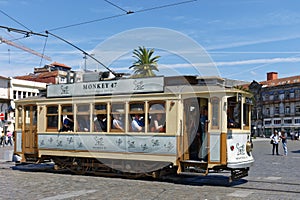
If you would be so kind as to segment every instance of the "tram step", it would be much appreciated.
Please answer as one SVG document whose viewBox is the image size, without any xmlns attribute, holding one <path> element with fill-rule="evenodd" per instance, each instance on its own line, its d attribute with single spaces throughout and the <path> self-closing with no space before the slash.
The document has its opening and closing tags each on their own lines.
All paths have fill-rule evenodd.
<svg viewBox="0 0 300 200">
<path fill-rule="evenodd" d="M 208 174 L 206 173 L 201 173 L 197 172 L 199 173 L 191 172 L 181 172 L 178 174 L 182 175 L 195 176 L 205 176 Z"/>
<path fill-rule="evenodd" d="M 207 162 L 206 161 L 192 160 L 183 160 L 179 162 L 183 163 L 194 164 L 207 164 Z"/>
</svg>

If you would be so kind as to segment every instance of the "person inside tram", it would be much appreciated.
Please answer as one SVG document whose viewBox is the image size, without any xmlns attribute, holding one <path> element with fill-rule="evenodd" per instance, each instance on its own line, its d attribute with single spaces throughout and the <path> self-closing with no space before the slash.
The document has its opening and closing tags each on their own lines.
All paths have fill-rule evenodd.
<svg viewBox="0 0 300 200">
<path fill-rule="evenodd" d="M 132 131 L 137 132 L 139 132 L 143 130 L 143 128 L 145 125 L 143 121 L 143 119 L 139 114 L 135 114 L 131 123 L 131 125 Z"/>
<path fill-rule="evenodd" d="M 117 129 L 123 132 L 124 132 L 123 123 L 120 118 L 120 114 L 114 114 L 113 116 L 113 120 L 112 124 L 114 129 Z"/>
<path fill-rule="evenodd" d="M 73 120 L 71 116 L 66 115 L 64 116 L 63 117 L 63 127 L 58 131 L 61 132 L 73 131 L 74 124 Z"/>
<path fill-rule="evenodd" d="M 98 132 L 106 132 L 107 130 L 107 120 L 106 115 L 102 114 L 98 114 L 96 117 L 95 122 L 94 120 L 95 131 Z"/>
<path fill-rule="evenodd" d="M 165 118 L 164 120 L 163 115 L 162 113 L 158 113 L 154 115 L 153 114 L 153 119 L 151 119 L 150 131 L 153 132 L 165 132 Z"/>
</svg>

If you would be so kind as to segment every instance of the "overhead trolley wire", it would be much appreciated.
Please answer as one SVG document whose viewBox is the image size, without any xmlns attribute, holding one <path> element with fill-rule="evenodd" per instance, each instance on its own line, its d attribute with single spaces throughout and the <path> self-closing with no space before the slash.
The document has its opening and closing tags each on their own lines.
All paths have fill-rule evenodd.
<svg viewBox="0 0 300 200">
<path fill-rule="evenodd" d="M 115 7 L 116 7 L 121 10 L 125 12 L 127 14 L 131 14 L 133 11 L 128 10 L 130 11 L 128 11 L 113 3 L 107 0 L 103 0 L 110 4 L 114 6 Z"/>
<path fill-rule="evenodd" d="M 4 11 L 0 10 L 0 12 L 8 17 L 12 20 L 20 25 L 26 29 L 30 31 L 32 31 L 30 29 L 23 24 L 12 17 L 10 16 L 6 13 Z"/>
<path fill-rule="evenodd" d="M 46 30 L 45 33 L 48 34 L 49 34 L 59 39 L 75 48 L 80 51 L 86 56 L 90 57 L 91 58 L 95 61 L 97 62 L 105 68 L 110 72 L 117 77 L 119 76 L 118 74 L 113 71 L 101 62 L 91 55 L 85 51 L 80 48 L 76 46 L 70 42 L 50 32 Z"/>
</svg>

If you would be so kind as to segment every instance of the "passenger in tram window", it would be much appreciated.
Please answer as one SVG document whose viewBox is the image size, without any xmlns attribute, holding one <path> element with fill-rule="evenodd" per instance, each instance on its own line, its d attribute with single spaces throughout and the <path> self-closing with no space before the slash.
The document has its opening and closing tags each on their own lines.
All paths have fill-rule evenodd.
<svg viewBox="0 0 300 200">
<path fill-rule="evenodd" d="M 78 118 L 78 131 L 84 132 L 88 132 L 90 129 L 90 125 L 89 116 L 85 115 L 79 115 Z"/>
<path fill-rule="evenodd" d="M 144 126 L 145 126 L 143 119 L 143 116 L 142 118 L 139 114 L 135 114 L 131 123 L 131 125 L 132 131 L 137 132 L 138 132 L 142 131 Z"/>
<path fill-rule="evenodd" d="M 122 131 L 123 132 L 124 132 L 123 123 L 121 120 L 120 115 L 121 114 L 114 114 L 113 117 L 113 123 L 112 121 L 113 127 L 114 129 L 118 129 Z"/>
<path fill-rule="evenodd" d="M 58 131 L 61 132 L 73 131 L 74 124 L 73 120 L 71 116 L 66 115 L 64 116 L 63 117 L 63 127 Z"/>
<path fill-rule="evenodd" d="M 95 122 L 94 120 L 95 131 L 98 132 L 106 132 L 107 130 L 107 120 L 106 115 L 102 114 L 98 114 L 96 117 Z"/>
<path fill-rule="evenodd" d="M 153 117 L 153 119 L 151 119 L 150 128 L 151 126 L 150 131 L 153 132 L 165 132 L 165 120 L 162 113 L 158 113 L 154 115 L 152 115 Z"/>
</svg>

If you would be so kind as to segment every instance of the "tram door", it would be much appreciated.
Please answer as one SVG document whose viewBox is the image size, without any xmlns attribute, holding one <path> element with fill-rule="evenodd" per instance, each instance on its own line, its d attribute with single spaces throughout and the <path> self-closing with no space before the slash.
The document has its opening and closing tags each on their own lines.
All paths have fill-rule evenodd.
<svg viewBox="0 0 300 200">
<path fill-rule="evenodd" d="M 188 98 L 190 99 L 185 99 L 184 104 L 184 136 L 183 140 L 184 144 L 184 151 L 183 160 L 207 160 L 207 156 L 208 152 L 207 151 L 208 141 L 207 132 L 208 126 L 207 122 L 208 116 L 207 117 L 208 111 L 208 99 L 204 98 Z"/>
<path fill-rule="evenodd" d="M 24 154 L 37 154 L 38 150 L 37 152 L 37 107 L 33 105 L 29 105 L 31 106 L 25 106 L 24 109 L 25 112 L 23 116 L 24 116 L 24 119 L 22 120 L 24 124 L 23 125 L 24 130 L 23 131 L 23 150 Z"/>
</svg>

